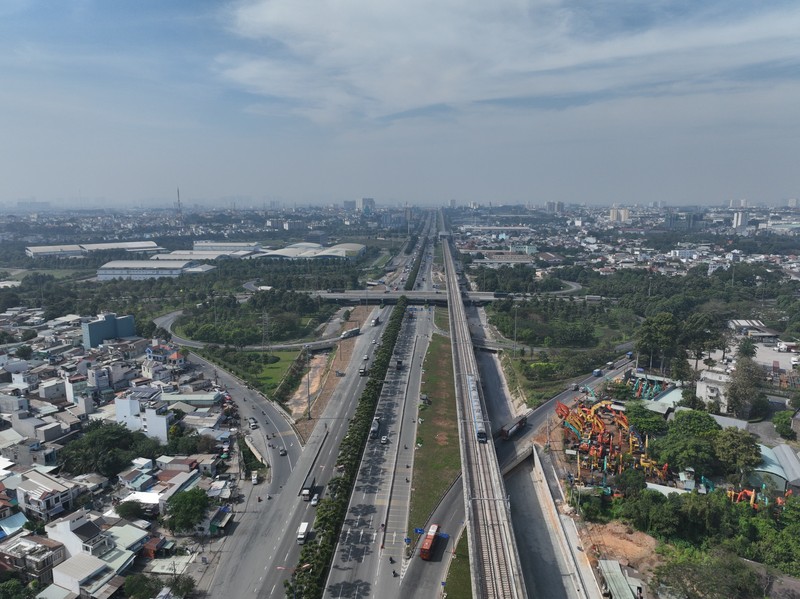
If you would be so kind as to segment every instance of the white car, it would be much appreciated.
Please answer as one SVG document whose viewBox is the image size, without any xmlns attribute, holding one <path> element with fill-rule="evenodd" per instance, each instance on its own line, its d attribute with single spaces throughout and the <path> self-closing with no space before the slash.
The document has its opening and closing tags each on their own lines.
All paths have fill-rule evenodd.
<svg viewBox="0 0 800 599">
<path fill-rule="evenodd" d="M 311 502 L 311 506 L 316 506 L 319 502 L 319 494 L 315 494 L 312 498 L 310 504 Z"/>
<path fill-rule="evenodd" d="M 389 440 L 388 441 L 388 436 L 385 435 L 381 437 L 380 442 L 382 444 L 388 444 Z"/>
<path fill-rule="evenodd" d="M 364 362 L 369 360 L 369 357 L 366 353 L 363 357 Z"/>
</svg>

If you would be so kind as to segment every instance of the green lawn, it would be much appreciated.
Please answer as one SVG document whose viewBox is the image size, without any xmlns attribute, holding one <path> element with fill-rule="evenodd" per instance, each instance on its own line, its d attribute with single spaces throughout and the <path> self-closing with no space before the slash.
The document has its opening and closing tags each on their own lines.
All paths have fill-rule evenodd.
<svg viewBox="0 0 800 599">
<path fill-rule="evenodd" d="M 449 313 L 447 308 L 441 307 L 435 307 L 434 312 L 434 322 L 437 327 L 445 331 L 449 331 Z"/>
<path fill-rule="evenodd" d="M 373 268 L 383 269 L 386 265 L 392 258 L 392 254 L 388 252 L 384 251 L 378 258 L 373 265 Z"/>
<path fill-rule="evenodd" d="M 257 377 L 258 382 L 271 387 L 277 386 L 283 378 L 286 372 L 300 352 L 296 350 L 289 351 L 274 351 L 270 354 L 279 358 L 277 362 L 263 366 L 260 373 Z"/>
<path fill-rule="evenodd" d="M 447 576 L 445 588 L 448 598 L 457 599 L 471 599 L 471 576 L 469 564 L 469 556 L 467 534 L 465 529 L 459 540 L 456 550 L 456 555 L 451 562 Z"/>
<path fill-rule="evenodd" d="M 526 404 L 530 407 L 535 408 L 559 393 L 564 390 L 569 381 L 565 380 L 537 382 L 530 381 L 523 374 L 523 366 L 518 358 L 517 360 L 512 359 L 510 352 L 503 352 L 501 359 L 502 366 L 510 392 L 514 393 L 521 390 L 525 397 Z"/>
<path fill-rule="evenodd" d="M 416 538 L 412 534 L 415 527 L 424 528 L 432 511 L 461 471 L 458 428 L 450 340 L 440 335 L 434 335 L 424 362 L 425 374 L 421 392 L 430 398 L 431 405 L 420 407 L 419 415 L 422 421 L 417 430 L 418 448 L 415 453 L 409 521 L 409 536 Z"/>
</svg>

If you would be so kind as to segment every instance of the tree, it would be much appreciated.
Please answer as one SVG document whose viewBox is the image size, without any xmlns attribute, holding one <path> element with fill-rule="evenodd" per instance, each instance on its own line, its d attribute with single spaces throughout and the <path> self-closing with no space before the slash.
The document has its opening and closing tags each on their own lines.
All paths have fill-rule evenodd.
<svg viewBox="0 0 800 599">
<path fill-rule="evenodd" d="M 748 337 L 744 337 L 739 343 L 737 351 L 737 356 L 740 358 L 754 358 L 758 349 L 752 339 Z"/>
<path fill-rule="evenodd" d="M 679 356 L 672 359 L 671 364 L 671 373 L 672 377 L 682 382 L 683 383 L 692 379 L 696 372 L 691 367 L 687 359 Z"/>
<path fill-rule="evenodd" d="M 0 584 L 0 596 L 4 599 L 32 599 L 35 595 L 35 591 L 31 588 L 25 586 L 18 580 L 12 579 Z"/>
<path fill-rule="evenodd" d="M 96 420 L 87 426 L 83 437 L 70 443 L 58 454 L 65 471 L 74 474 L 97 472 L 107 477 L 116 476 L 129 465 L 132 459 L 138 456 L 152 458 L 157 456 L 158 444 L 152 444 L 144 433 L 131 431 L 124 426 L 116 423 L 105 423 Z M 140 453 L 136 450 L 146 448 L 152 454 Z"/>
<path fill-rule="evenodd" d="M 706 403 L 696 395 L 695 391 L 691 388 L 684 388 L 681 393 L 682 399 L 680 400 L 678 405 L 689 408 L 693 410 L 706 410 Z"/>
<path fill-rule="evenodd" d="M 753 401 L 759 393 L 759 387 L 763 374 L 762 368 L 750 358 L 743 357 L 738 360 L 735 370 L 731 374 L 731 379 L 727 387 L 726 397 L 728 404 L 728 410 L 734 413 L 738 418 L 749 418 Z"/>
<path fill-rule="evenodd" d="M 700 473 L 709 473 L 715 470 L 716 458 L 713 442 L 721 429 L 714 419 L 707 413 L 695 410 L 678 412 L 670 425 L 666 436 L 654 443 L 653 448 L 660 461 L 668 462 L 673 468 L 680 469 L 692 467 Z"/>
<path fill-rule="evenodd" d="M 770 404 L 766 394 L 762 392 L 763 393 L 757 393 L 751 402 L 750 409 L 748 416 L 748 420 L 762 420 L 769 415 L 770 408 Z"/>
<path fill-rule="evenodd" d="M 145 516 L 142 504 L 138 501 L 132 500 L 134 501 L 125 501 L 116 506 L 115 511 L 120 517 L 129 520 L 138 520 Z"/>
<path fill-rule="evenodd" d="M 674 590 L 679 595 L 689 599 L 762 599 L 764 595 L 759 575 L 743 561 L 734 555 L 720 550 L 710 555 L 687 555 L 670 559 L 665 565 L 656 568 L 656 580 L 659 584 Z"/>
<path fill-rule="evenodd" d="M 190 594 L 195 590 L 196 586 L 195 580 L 187 574 L 178 574 L 171 578 L 167 584 L 175 595 L 180 597 L 184 597 Z"/>
<path fill-rule="evenodd" d="M 615 487 L 627 498 L 634 498 L 638 496 L 642 490 L 646 489 L 646 480 L 645 473 L 641 470 L 631 468 L 627 468 L 615 478 Z"/>
<path fill-rule="evenodd" d="M 660 358 L 662 371 L 665 357 L 673 357 L 677 352 L 678 325 L 673 314 L 666 312 L 661 312 L 646 319 L 642 324 L 637 334 L 637 342 L 636 347 L 639 352 L 650 356 L 649 368 L 652 368 L 653 357 L 657 354 Z"/>
<path fill-rule="evenodd" d="M 30 359 L 32 355 L 33 351 L 30 345 L 21 345 L 16 348 L 15 354 L 17 358 L 24 360 Z"/>
<path fill-rule="evenodd" d="M 151 599 L 161 590 L 162 585 L 158 579 L 142 573 L 138 573 L 126 577 L 124 586 L 125 594 L 129 599 Z"/>
<path fill-rule="evenodd" d="M 749 433 L 733 427 L 729 427 L 720 432 L 714 441 L 714 448 L 718 459 L 724 471 L 731 474 L 735 473 L 739 475 L 739 484 L 744 484 L 748 475 L 754 467 L 760 464 L 762 460 L 761 452 L 755 437 Z"/>
<path fill-rule="evenodd" d="M 793 416 L 791 411 L 782 411 L 774 415 L 772 421 L 777 433 L 782 437 L 789 440 L 794 440 L 797 436 L 794 430 L 792 429 L 791 424 Z"/>
<path fill-rule="evenodd" d="M 694 312 L 682 323 L 680 341 L 695 358 L 695 369 L 697 369 L 698 363 L 705 353 L 717 346 L 722 345 L 720 336 L 718 319 L 708 312 Z"/>
<path fill-rule="evenodd" d="M 187 491 L 177 493 L 167 500 L 167 520 L 169 528 L 173 531 L 180 532 L 190 531 L 205 518 L 209 503 L 209 499 L 205 491 L 199 488 L 195 488 Z"/>
<path fill-rule="evenodd" d="M 646 408 L 643 402 L 639 401 L 631 401 L 626 406 L 626 414 L 631 427 L 643 435 L 655 436 L 664 434 L 668 430 L 668 425 L 661 415 Z"/>
</svg>

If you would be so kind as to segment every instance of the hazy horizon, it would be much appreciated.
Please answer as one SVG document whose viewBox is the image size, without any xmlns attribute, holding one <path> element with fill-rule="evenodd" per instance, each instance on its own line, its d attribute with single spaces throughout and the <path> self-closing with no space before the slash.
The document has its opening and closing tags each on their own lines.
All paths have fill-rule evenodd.
<svg viewBox="0 0 800 599">
<path fill-rule="evenodd" d="M 174 203 L 178 185 L 184 205 L 309 205 L 372 197 L 380 204 L 442 205 L 452 198 L 458 203 L 541 204 L 546 201 L 585 204 L 718 205 L 744 197 L 752 204 L 781 205 L 800 194 L 800 179 L 795 164 L 800 148 L 800 4 L 783 0 L 767 4 L 745 0 L 675 1 L 586 3 L 575 0 L 501 1 L 486 6 L 457 0 L 432 5 L 415 0 L 392 6 L 361 1 L 304 3 L 293 0 L 169 3 L 152 0 L 45 2 L 41 0 L 7 0 L 0 7 L 2 161 L 4 165 L 0 204 L 14 208 L 19 201 L 41 201 L 58 206 L 126 208 Z"/>
</svg>

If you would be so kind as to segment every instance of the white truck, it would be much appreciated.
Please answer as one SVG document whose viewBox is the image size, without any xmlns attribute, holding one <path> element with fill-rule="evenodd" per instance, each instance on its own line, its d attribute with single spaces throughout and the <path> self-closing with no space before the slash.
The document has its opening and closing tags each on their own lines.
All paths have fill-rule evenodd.
<svg viewBox="0 0 800 599">
<path fill-rule="evenodd" d="M 340 338 L 341 339 L 345 339 L 357 336 L 360 334 L 360 328 L 354 328 L 345 331 L 341 333 Z"/>
<path fill-rule="evenodd" d="M 252 472 L 251 470 L 251 481 L 254 485 L 258 483 L 258 472 L 257 470 L 253 470 Z"/>
<path fill-rule="evenodd" d="M 303 545 L 307 538 L 309 530 L 309 522 L 302 522 L 297 531 L 297 543 Z"/>
</svg>

